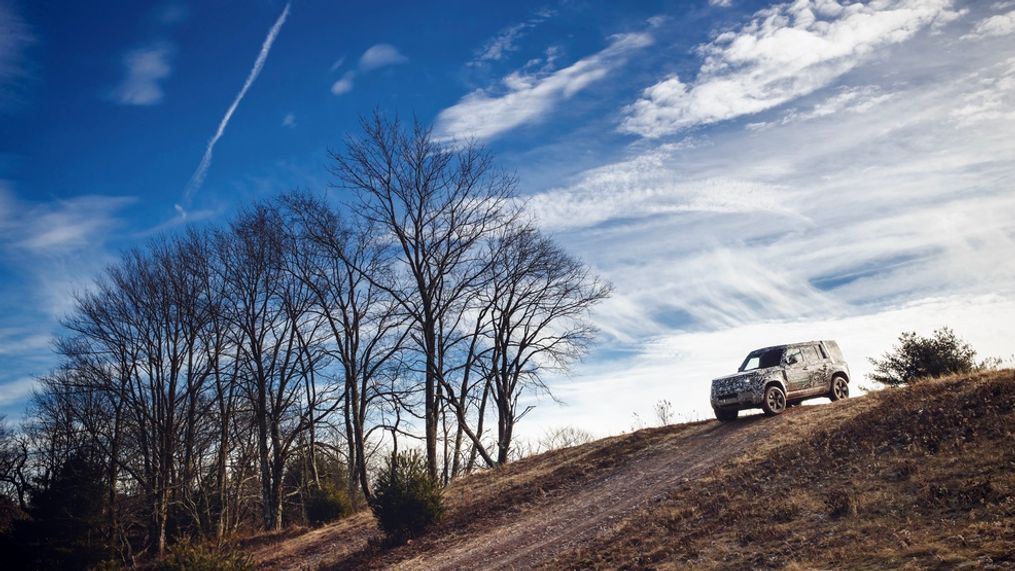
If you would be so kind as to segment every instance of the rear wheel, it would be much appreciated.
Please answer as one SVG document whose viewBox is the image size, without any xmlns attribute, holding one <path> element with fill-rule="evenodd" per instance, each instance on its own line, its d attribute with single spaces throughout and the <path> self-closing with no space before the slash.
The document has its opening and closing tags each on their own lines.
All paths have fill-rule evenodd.
<svg viewBox="0 0 1015 571">
<path fill-rule="evenodd" d="M 726 410 L 714 409 L 715 414 L 718 420 L 722 422 L 727 422 L 732 421 L 737 419 L 739 410 Z"/>
<path fill-rule="evenodd" d="M 830 400 L 835 401 L 846 399 L 849 395 L 849 388 L 847 380 L 843 377 L 837 376 L 833 379 L 831 391 L 829 395 Z"/>
<path fill-rule="evenodd" d="M 782 388 L 777 385 L 770 385 L 766 389 L 762 405 L 762 409 L 766 415 L 776 415 L 782 413 L 786 408 L 787 403 L 785 393 Z"/>
</svg>

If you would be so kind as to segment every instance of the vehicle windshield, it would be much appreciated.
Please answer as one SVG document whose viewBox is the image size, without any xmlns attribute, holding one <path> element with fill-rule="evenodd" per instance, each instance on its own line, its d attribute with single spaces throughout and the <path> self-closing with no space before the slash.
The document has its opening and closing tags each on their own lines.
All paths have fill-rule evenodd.
<svg viewBox="0 0 1015 571">
<path fill-rule="evenodd" d="M 772 348 L 753 351 L 749 354 L 741 366 L 738 371 L 742 372 L 778 366 L 781 364 L 782 357 L 784 350 L 783 348 Z"/>
</svg>

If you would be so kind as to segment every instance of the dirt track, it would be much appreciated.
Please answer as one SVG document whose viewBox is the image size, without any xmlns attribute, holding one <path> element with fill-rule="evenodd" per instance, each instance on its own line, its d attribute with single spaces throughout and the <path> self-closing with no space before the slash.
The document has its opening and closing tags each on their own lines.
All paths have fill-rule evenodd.
<svg viewBox="0 0 1015 571">
<path fill-rule="evenodd" d="M 646 430 L 523 461 L 492 473 L 482 473 L 457 483 L 447 492 L 451 522 L 420 540 L 398 548 L 377 553 L 370 545 L 381 538 L 368 514 L 362 513 L 347 520 L 281 542 L 262 545 L 251 549 L 262 568 L 277 569 L 353 568 L 444 569 L 527 569 L 549 564 L 555 556 L 580 546 L 594 543 L 650 502 L 661 500 L 682 482 L 698 478 L 710 469 L 726 465 L 738 457 L 780 445 L 788 439 L 798 440 L 817 427 L 827 427 L 848 414 L 867 399 L 852 399 L 834 406 L 814 406 L 795 408 L 778 417 L 750 416 L 731 423 L 708 421 Z"/>
<path fill-rule="evenodd" d="M 578 544 L 589 542 L 645 503 L 661 498 L 672 485 L 683 480 L 697 477 L 707 469 L 742 453 L 784 418 L 774 419 L 752 417 L 722 425 L 716 421 L 694 425 L 681 437 L 638 451 L 625 466 L 600 478 L 591 481 L 579 492 L 545 504 L 507 525 L 486 530 L 444 551 L 426 553 L 399 563 L 397 567 L 414 569 L 511 568 L 520 569 L 536 567 Z"/>
</svg>

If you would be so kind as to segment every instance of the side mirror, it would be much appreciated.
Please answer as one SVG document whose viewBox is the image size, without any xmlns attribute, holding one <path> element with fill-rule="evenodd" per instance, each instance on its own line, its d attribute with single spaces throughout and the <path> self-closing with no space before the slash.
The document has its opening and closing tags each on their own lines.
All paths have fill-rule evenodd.
<svg viewBox="0 0 1015 571">
<path fill-rule="evenodd" d="M 798 363 L 798 359 L 796 354 L 791 354 L 786 357 L 785 361 L 787 365 L 794 365 Z"/>
</svg>

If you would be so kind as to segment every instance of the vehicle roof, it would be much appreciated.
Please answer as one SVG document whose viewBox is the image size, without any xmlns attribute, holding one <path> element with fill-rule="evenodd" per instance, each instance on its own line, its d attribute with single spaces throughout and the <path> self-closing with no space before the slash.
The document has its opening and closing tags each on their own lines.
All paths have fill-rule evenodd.
<svg viewBox="0 0 1015 571">
<path fill-rule="evenodd" d="M 812 341 L 807 341 L 776 345 L 754 349 L 749 352 L 751 353 L 780 348 L 787 348 L 811 345 L 821 343 L 836 343 L 832 340 L 810 340 Z"/>
</svg>

